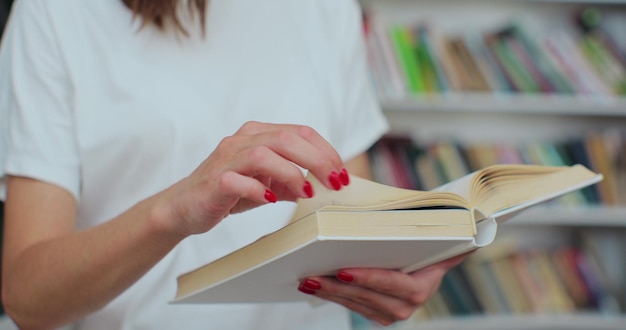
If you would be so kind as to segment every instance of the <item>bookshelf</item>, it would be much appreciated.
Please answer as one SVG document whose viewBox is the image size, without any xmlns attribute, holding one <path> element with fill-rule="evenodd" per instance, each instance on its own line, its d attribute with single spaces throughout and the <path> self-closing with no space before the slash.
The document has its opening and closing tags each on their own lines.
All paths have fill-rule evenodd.
<svg viewBox="0 0 626 330">
<path fill-rule="evenodd" d="M 578 41 L 589 36 L 575 24 L 574 15 L 583 11 L 590 15 L 584 19 L 601 18 L 600 26 L 612 36 L 617 48 L 626 55 L 626 8 L 626 0 L 598 1 L 544 0 L 361 0 L 366 16 L 368 55 L 374 85 L 392 128 L 391 137 L 405 144 L 407 139 L 424 151 L 440 143 L 464 147 L 475 145 L 507 145 L 516 147 L 531 145 L 553 146 L 567 140 L 580 139 L 596 134 L 611 137 L 601 143 L 607 148 L 617 149 L 597 157 L 611 162 L 611 177 L 615 177 L 615 195 L 626 196 L 626 162 L 620 154 L 626 154 L 626 92 L 618 83 L 626 84 L 626 58 L 612 68 L 611 74 L 616 74 L 617 85 L 609 88 L 591 88 L 578 80 L 594 81 L 600 85 L 611 81 L 588 75 L 600 69 L 593 63 L 582 64 L 575 73 L 559 73 L 568 81 L 561 90 L 545 85 L 546 81 L 555 82 L 556 76 L 546 77 L 546 66 L 541 67 L 532 56 L 523 60 L 523 53 L 513 53 L 527 78 L 535 80 L 535 89 L 508 81 L 492 73 L 487 89 L 453 81 L 449 55 L 441 55 L 441 39 L 459 38 L 467 42 L 501 31 L 513 23 L 546 54 L 552 37 L 566 34 L 586 46 L 590 40 Z M 515 258 L 533 253 L 548 254 L 557 249 L 574 249 L 587 256 L 597 267 L 601 290 L 608 300 L 565 310 L 550 309 L 518 312 L 511 310 L 496 312 L 485 310 L 472 313 L 454 311 L 449 301 L 441 304 L 443 294 L 429 301 L 431 313 L 418 311 L 414 317 L 393 327 L 397 329 L 563 329 L 623 329 L 626 322 L 626 264 L 626 239 L 626 202 L 622 197 L 614 201 L 565 205 L 556 203 L 527 211 L 500 227 L 496 244 L 476 253 L 479 262 L 489 263 L 499 258 Z M 399 26 L 408 27 L 413 43 L 411 53 L 416 59 L 421 82 L 411 82 L 410 65 L 405 64 L 407 53 L 396 45 L 402 34 L 391 32 Z M 481 50 L 474 45 L 469 47 L 478 71 L 488 76 L 481 68 L 488 65 L 504 71 L 506 66 L 493 61 L 498 52 Z M 397 174 L 381 173 L 397 171 L 389 164 L 375 164 L 386 156 L 370 150 L 379 180 L 401 185 Z M 353 323 L 355 329 L 379 329 L 375 326 L 357 317 Z M 545 62 L 561 70 L 569 67 L 556 59 L 559 50 L 552 50 L 553 59 Z M 501 291 L 521 289 L 510 283 L 498 286 Z M 566 53 L 566 57 L 584 59 L 580 55 Z M 419 167 L 413 157 L 408 167 Z M 590 282 L 582 285 L 592 287 L 595 280 L 588 278 Z M 430 34 L 422 35 L 424 25 Z M 380 33 L 386 34 L 388 39 L 381 39 Z M 475 72 L 469 79 L 478 80 Z M 516 43 L 506 39 L 510 47 Z M 592 19 L 586 26 L 595 26 Z"/>
</svg>

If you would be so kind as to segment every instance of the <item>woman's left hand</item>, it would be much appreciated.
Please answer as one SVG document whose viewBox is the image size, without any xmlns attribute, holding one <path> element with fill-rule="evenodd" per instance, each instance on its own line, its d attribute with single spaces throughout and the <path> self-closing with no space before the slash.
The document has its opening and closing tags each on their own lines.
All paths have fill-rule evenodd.
<svg viewBox="0 0 626 330">
<path fill-rule="evenodd" d="M 335 277 L 309 277 L 301 281 L 299 290 L 326 300 L 340 304 L 351 310 L 360 314 L 370 320 L 386 326 L 402 320 L 406 320 L 438 290 L 444 275 L 452 268 L 460 264 L 467 255 L 461 255 L 429 266 L 409 274 L 393 270 L 357 268 L 342 269 Z"/>
</svg>

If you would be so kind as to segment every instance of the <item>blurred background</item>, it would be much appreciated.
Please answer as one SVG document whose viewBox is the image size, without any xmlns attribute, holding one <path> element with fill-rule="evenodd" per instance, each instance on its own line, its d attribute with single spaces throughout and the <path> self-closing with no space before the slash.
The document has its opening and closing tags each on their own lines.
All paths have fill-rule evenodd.
<svg viewBox="0 0 626 330">
<path fill-rule="evenodd" d="M 445 276 L 440 289 L 409 321 L 394 325 L 398 329 L 581 329 L 626 329 L 626 77 L 626 0 L 360 0 L 364 7 L 366 47 L 372 81 L 381 104 L 391 123 L 391 133 L 370 149 L 373 173 L 377 181 L 413 189 L 429 190 L 483 167 L 500 163 L 523 163 L 547 165 L 583 164 L 605 176 L 600 184 L 567 195 L 527 211 L 499 225 L 497 241 L 472 255 Z M 377 327 L 362 320 L 354 326 L 366 329 Z"/>
</svg>

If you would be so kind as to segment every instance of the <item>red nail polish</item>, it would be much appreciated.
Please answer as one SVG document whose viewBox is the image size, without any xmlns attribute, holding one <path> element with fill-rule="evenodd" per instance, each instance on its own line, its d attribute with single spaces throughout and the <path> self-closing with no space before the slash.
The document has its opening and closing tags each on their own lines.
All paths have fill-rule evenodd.
<svg viewBox="0 0 626 330">
<path fill-rule="evenodd" d="M 355 279 L 354 278 L 350 273 L 344 271 L 340 271 L 336 276 L 336 278 L 344 282 L 350 283 L 351 282 Z"/>
<path fill-rule="evenodd" d="M 345 168 L 344 168 L 340 171 L 339 176 L 339 178 L 342 185 L 347 186 L 350 182 L 349 174 Z"/>
<path fill-rule="evenodd" d="M 313 188 L 312 187 L 310 182 L 309 181 L 305 181 L 304 187 L 303 189 L 307 197 L 310 198 L 314 196 Z"/>
<path fill-rule="evenodd" d="M 266 190 L 264 196 L 266 200 L 272 203 L 276 203 L 277 202 L 277 198 L 275 194 L 271 191 L 270 190 Z"/>
<path fill-rule="evenodd" d="M 317 290 L 321 289 L 321 284 L 317 281 L 309 279 L 307 279 L 300 285 L 302 286 L 309 289 L 313 290 Z"/>
<path fill-rule="evenodd" d="M 308 288 L 301 284 L 298 288 L 298 290 L 306 294 L 312 295 L 315 294 L 315 290 L 311 289 Z"/>
<path fill-rule="evenodd" d="M 331 184 L 334 190 L 340 190 L 342 185 L 338 175 L 337 172 L 333 171 L 329 176 L 329 181 Z"/>
</svg>

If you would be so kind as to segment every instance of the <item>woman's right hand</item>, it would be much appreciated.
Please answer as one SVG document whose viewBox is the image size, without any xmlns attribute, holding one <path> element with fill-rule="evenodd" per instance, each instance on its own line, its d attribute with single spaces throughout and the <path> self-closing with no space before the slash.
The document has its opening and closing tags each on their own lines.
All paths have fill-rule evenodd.
<svg viewBox="0 0 626 330">
<path fill-rule="evenodd" d="M 306 126 L 269 124 L 250 122 L 244 125 L 233 135 L 224 138 L 210 155 L 189 175 L 163 191 L 141 201 L 126 211 L 99 225 L 83 230 L 76 230 L 76 201 L 69 192 L 56 185 L 31 178 L 10 176 L 7 181 L 7 201 L 5 211 L 5 239 L 3 249 L 3 300 L 6 311 L 21 328 L 55 328 L 76 320 L 103 307 L 133 284 L 185 237 L 209 230 L 230 214 L 247 210 L 257 206 L 279 200 L 291 200 L 310 196 L 313 192 L 308 190 L 302 168 L 309 170 L 330 189 L 339 189 L 349 181 L 340 156 L 317 132 Z"/>
<path fill-rule="evenodd" d="M 157 219 L 170 230 L 179 231 L 184 236 L 206 232 L 230 214 L 242 212 L 261 205 L 279 200 L 294 201 L 298 198 L 310 198 L 314 193 L 305 178 L 301 168 L 309 170 L 329 189 L 338 190 L 349 183 L 349 177 L 341 158 L 334 148 L 315 130 L 307 126 L 253 122 L 247 122 L 234 134 L 223 139 L 216 148 L 191 174 L 162 193 L 158 199 L 160 205 Z"/>
</svg>

